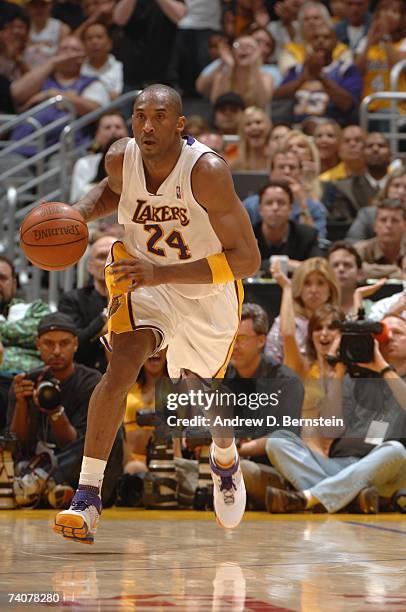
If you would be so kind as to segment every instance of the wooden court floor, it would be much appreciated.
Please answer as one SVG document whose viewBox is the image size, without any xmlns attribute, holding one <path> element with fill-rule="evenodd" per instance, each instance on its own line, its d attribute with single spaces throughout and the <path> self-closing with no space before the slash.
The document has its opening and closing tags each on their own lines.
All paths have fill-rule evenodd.
<svg viewBox="0 0 406 612">
<path fill-rule="evenodd" d="M 305 514 L 272 516 L 266 513 L 248 512 L 238 530 L 227 534 L 218 527 L 211 514 L 188 511 L 151 511 L 127 509 L 109 509 L 104 512 L 95 545 L 88 546 L 65 541 L 53 533 L 50 527 L 55 511 L 0 511 L 0 610 L 47 610 L 52 609 L 102 611 L 116 610 L 190 612 L 257 612 L 278 611 L 381 612 L 386 609 L 392 612 L 406 612 L 406 515 L 386 514 L 368 516 L 339 514 L 330 516 Z M 29 603 L 29 594 L 46 595 L 53 598 L 53 604 Z M 19 603 L 10 603 L 10 593 L 26 594 Z"/>
</svg>

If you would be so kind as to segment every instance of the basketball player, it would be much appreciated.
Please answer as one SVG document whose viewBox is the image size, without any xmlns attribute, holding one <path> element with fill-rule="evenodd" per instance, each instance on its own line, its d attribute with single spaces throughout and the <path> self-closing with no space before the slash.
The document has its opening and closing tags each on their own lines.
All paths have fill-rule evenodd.
<svg viewBox="0 0 406 612">
<path fill-rule="evenodd" d="M 106 280 L 110 297 L 108 331 L 105 341 L 112 354 L 107 371 L 92 395 L 89 406 L 85 448 L 78 488 L 70 508 L 56 515 L 54 530 L 68 538 L 92 544 L 101 511 L 100 493 L 105 466 L 117 431 L 123 419 L 127 392 L 136 379 L 143 364 L 151 355 L 167 346 L 168 371 L 171 377 L 185 375 L 209 379 L 223 376 L 237 331 L 243 297 L 241 279 L 256 273 L 260 263 L 260 256 L 248 216 L 235 193 L 227 164 L 209 148 L 190 137 L 182 138 L 181 134 L 185 124 L 180 97 L 175 90 L 163 85 L 152 85 L 143 90 L 135 100 L 132 119 L 134 138 L 123 138 L 112 145 L 106 157 L 107 177 L 74 206 L 87 222 L 118 211 L 118 222 L 126 227 L 124 240 L 113 245 L 106 267 Z M 213 440 L 210 462 L 214 487 L 214 507 L 218 522 L 225 528 L 236 527 L 244 514 L 246 495 L 235 444 L 233 438 L 219 437 Z"/>
</svg>

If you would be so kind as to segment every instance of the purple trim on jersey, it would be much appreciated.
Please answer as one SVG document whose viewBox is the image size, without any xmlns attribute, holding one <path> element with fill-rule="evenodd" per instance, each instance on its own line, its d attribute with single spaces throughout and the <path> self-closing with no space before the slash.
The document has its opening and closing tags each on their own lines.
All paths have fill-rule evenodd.
<svg viewBox="0 0 406 612">
<path fill-rule="evenodd" d="M 190 146 L 193 145 L 196 140 L 192 136 L 188 135 L 182 137 L 186 140 L 186 144 Z"/>
</svg>

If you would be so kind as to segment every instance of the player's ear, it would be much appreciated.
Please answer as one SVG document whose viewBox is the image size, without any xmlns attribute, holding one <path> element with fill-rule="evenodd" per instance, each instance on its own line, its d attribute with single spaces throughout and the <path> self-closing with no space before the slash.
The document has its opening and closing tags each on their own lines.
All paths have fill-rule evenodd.
<svg viewBox="0 0 406 612">
<path fill-rule="evenodd" d="M 186 118 L 185 116 L 181 116 L 178 118 L 177 129 L 180 132 L 178 133 L 182 133 L 185 127 L 186 122 Z"/>
</svg>

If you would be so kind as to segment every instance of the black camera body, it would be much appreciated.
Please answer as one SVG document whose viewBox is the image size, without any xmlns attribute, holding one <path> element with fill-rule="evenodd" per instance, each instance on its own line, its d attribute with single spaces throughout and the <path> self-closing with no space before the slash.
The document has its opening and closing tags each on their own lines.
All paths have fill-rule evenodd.
<svg viewBox="0 0 406 612">
<path fill-rule="evenodd" d="M 371 363 L 374 359 L 374 340 L 376 336 L 382 334 L 384 328 L 381 322 L 377 322 L 364 320 L 346 321 L 341 321 L 335 320 L 332 324 L 332 329 L 339 329 L 341 332 L 341 339 L 337 357 L 328 357 L 327 360 L 331 363 L 341 362 L 349 366 L 359 363 Z"/>
<path fill-rule="evenodd" d="M 27 374 L 26 378 L 34 383 L 36 388 L 38 404 L 44 411 L 52 411 L 62 404 L 61 390 L 59 381 L 52 375 L 52 370 L 43 368 L 32 371 Z"/>
</svg>

